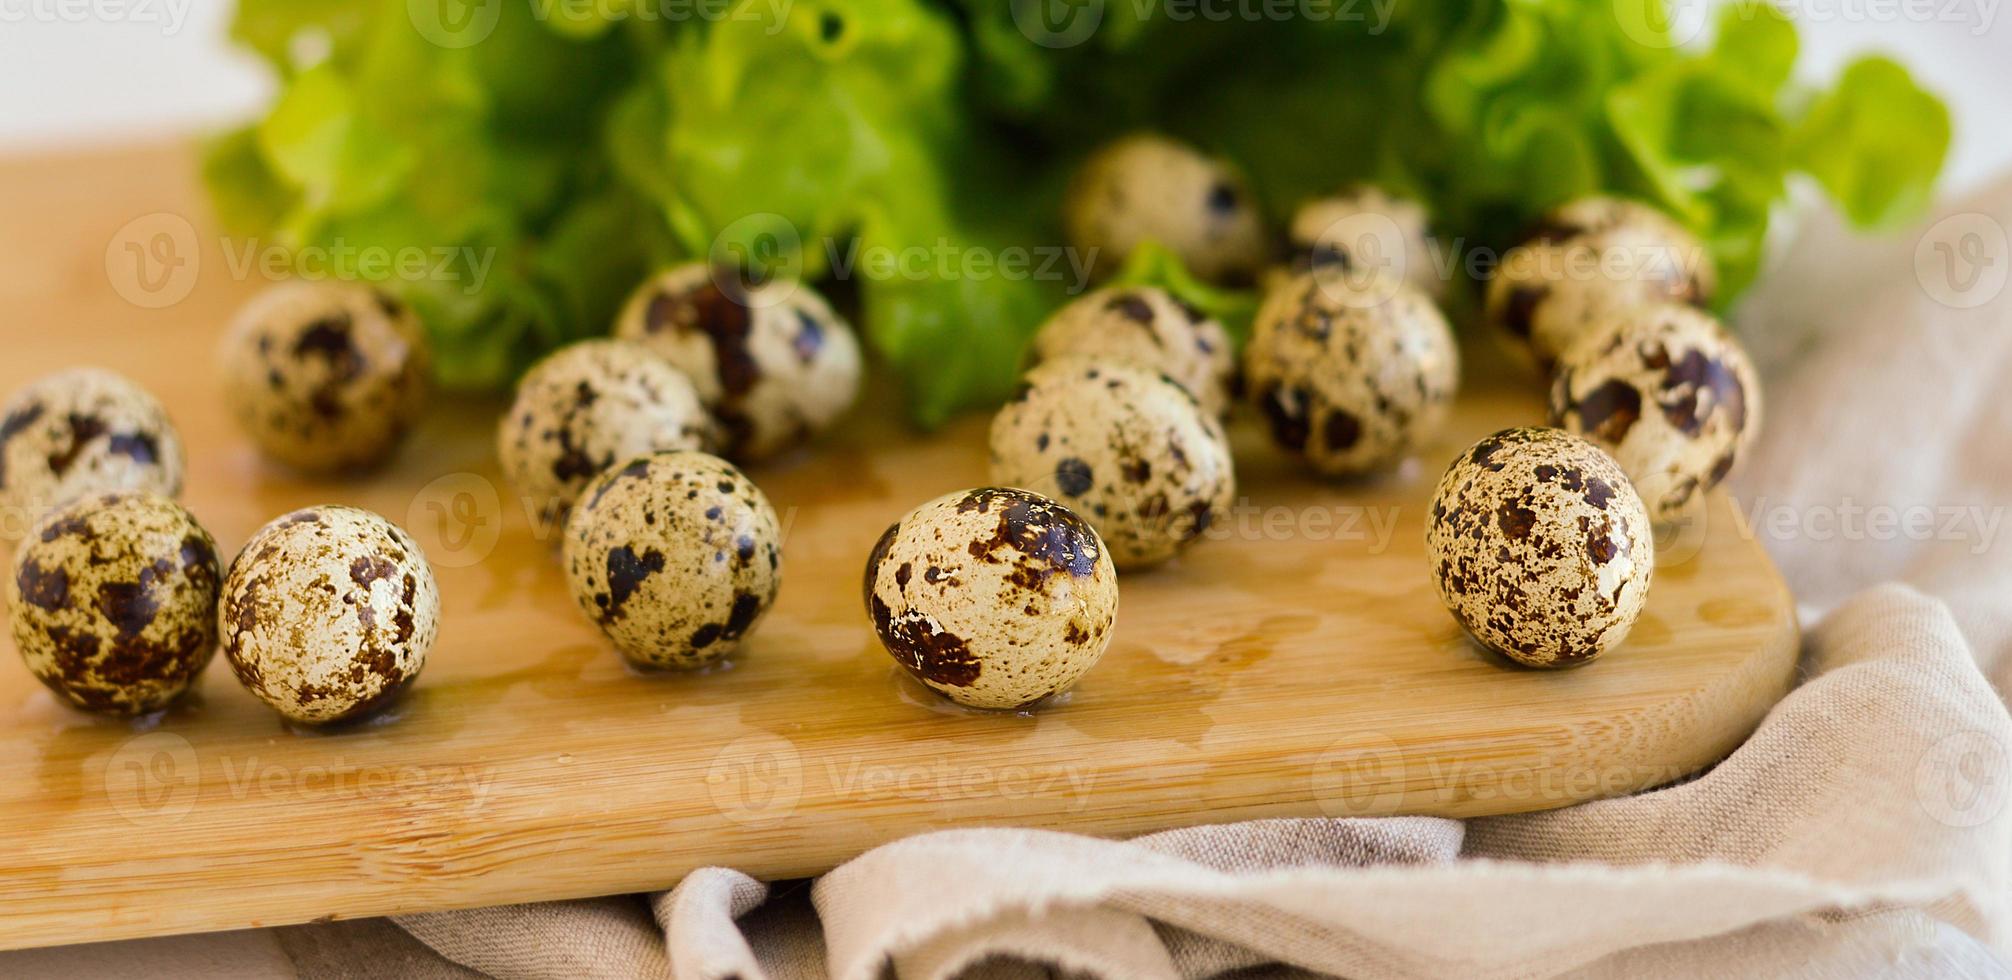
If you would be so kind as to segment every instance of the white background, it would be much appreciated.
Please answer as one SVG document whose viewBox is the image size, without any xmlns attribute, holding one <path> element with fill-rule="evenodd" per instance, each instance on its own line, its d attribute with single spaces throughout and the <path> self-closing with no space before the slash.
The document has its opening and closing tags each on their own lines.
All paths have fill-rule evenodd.
<svg viewBox="0 0 2012 980">
<path fill-rule="evenodd" d="M 251 116 L 271 96 L 271 80 L 258 61 L 232 48 L 225 36 L 231 4 L 217 0 L 0 0 L 0 151 L 121 140 L 211 128 Z M 1782 5 L 1800 22 L 1804 48 L 1800 74 L 1817 82 L 1831 78 L 1845 61 L 1861 51 L 1882 50 L 1899 58 L 1955 109 L 1958 130 L 1943 189 L 1956 193 L 2012 166 L 2012 127 L 2002 114 L 2012 88 L 2012 5 L 2003 0 L 1787 0 Z M 1728 0 L 1674 0 L 1679 26 L 1709 20 L 1705 5 Z"/>
</svg>

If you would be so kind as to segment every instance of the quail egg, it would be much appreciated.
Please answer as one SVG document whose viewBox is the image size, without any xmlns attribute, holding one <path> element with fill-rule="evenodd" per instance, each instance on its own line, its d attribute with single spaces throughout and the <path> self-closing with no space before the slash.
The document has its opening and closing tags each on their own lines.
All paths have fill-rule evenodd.
<svg viewBox="0 0 2012 980">
<path fill-rule="evenodd" d="M 213 656 L 220 571 L 214 541 L 186 510 L 162 495 L 140 491 L 119 491 L 82 497 L 48 514 L 15 554 L 7 588 L 14 641 L 32 673 L 58 695 L 83 709 L 120 716 L 144 713 L 164 707 L 187 688 Z"/>
<path fill-rule="evenodd" d="M 269 523 L 255 533 L 229 568 L 222 591 L 218 625 L 224 652 L 240 683 L 287 719 L 318 725 L 360 717 L 384 706 L 415 682 L 439 633 L 440 597 L 433 573 L 420 547 L 407 533 L 376 514 L 356 508 L 330 505 L 294 511 Z"/>
<path fill-rule="evenodd" d="M 1679 223 L 1658 209 L 1638 201 L 1606 195 L 1587 195 L 1558 206 L 1541 217 L 1528 236 L 1527 244 L 1564 241 L 1576 237 L 1630 227 L 1641 230 L 1646 237 L 1670 246 L 1689 248 L 1703 254 L 1701 243 Z M 1694 270 L 1704 278 L 1698 283 L 1704 293 L 1709 294 L 1715 281 L 1715 271 L 1708 260 Z"/>
<path fill-rule="evenodd" d="M 140 386 L 118 374 L 95 368 L 74 368 L 43 377 L 14 394 L 0 410 L 0 540 L 16 540 L 49 511 L 85 494 L 113 490 L 147 491 L 173 497 L 181 490 L 185 464 L 181 438 L 158 402 Z"/>
<path fill-rule="evenodd" d="M 1305 457 L 1317 471 L 1330 476 L 1352 475 L 1389 467 L 1436 433 L 1450 409 L 1459 381 L 1459 353 L 1445 318 L 1421 291 L 1393 278 L 1334 274 L 1316 270 L 1296 275 L 1270 292 L 1258 311 L 1245 356 L 1245 381 L 1277 444 Z"/>
<path fill-rule="evenodd" d="M 564 562 L 574 599 L 630 662 L 645 668 L 695 668 L 720 660 L 736 650 L 774 602 L 780 585 L 780 531 L 777 515 L 763 492 L 731 463 L 700 451 L 670 451 L 639 457 L 603 473 L 584 491 L 565 529 Z"/>
<path fill-rule="evenodd" d="M 627 341 L 597 340 L 575 343 L 543 359 L 519 383 L 514 404 L 499 426 L 498 451 L 504 473 L 551 519 L 564 515 L 589 481 L 610 466 L 653 451 L 707 448 L 713 426 L 688 378 L 644 346 Z"/>
<path fill-rule="evenodd" d="M 1622 643 L 1646 602 L 1654 565 L 1654 541 L 1645 507 L 1620 467 L 1598 447 L 1570 433 L 1550 428 L 1512 428 L 1484 438 L 1452 463 L 1436 487 L 1425 537 L 1432 577 L 1441 598 L 1456 619 L 1480 644 L 1528 666 L 1559 667 L 1584 663 Z"/>
<path fill-rule="evenodd" d="M 1073 357 L 1048 362 L 1026 374 L 1017 395 L 995 415 L 990 431 L 991 479 L 1000 484 L 1033 490 L 1063 503 L 1094 527 L 1116 567 L 1129 570 L 1162 562 L 1201 538 L 1217 515 L 1227 515 L 1234 501 L 1235 481 L 1230 448 L 1220 423 L 1190 393 L 1167 377 L 1130 364 Z"/>
<path fill-rule="evenodd" d="M 1700 241 L 1681 225 L 1646 205 L 1614 198 L 1596 197 L 1575 201 L 1547 214 L 1530 240 L 1507 253 L 1487 286 L 1485 315 L 1508 333 L 1527 342 L 1540 363 L 1549 366 L 1575 339 L 1633 307 L 1671 302 L 1706 305 L 1715 290 L 1716 275 L 1711 258 Z"/>
<path fill-rule="evenodd" d="M 648 281 L 633 294 L 618 319 L 616 335 L 645 344 L 691 378 L 701 401 L 719 423 L 724 454 L 737 459 L 756 460 L 773 456 L 828 428 L 856 400 L 861 378 L 861 352 L 852 330 L 813 288 L 793 280 L 771 280 L 751 288 L 701 262 L 677 266 Z"/>
<path fill-rule="evenodd" d="M 1690 307 L 1669 304 L 1639 309 L 1616 319 L 1608 328 L 1582 338 L 1563 353 L 1555 373 L 1550 402 L 1551 423 L 1588 438 L 1611 453 L 1631 479 L 1655 521 L 1666 522 L 1680 518 L 1691 503 L 1722 480 L 1758 434 L 1762 402 L 1756 373 L 1744 350 L 1713 316 Z"/>
<path fill-rule="evenodd" d="M 992 487 L 951 493 L 917 507 L 885 532 L 870 553 L 865 573 L 865 602 L 878 636 L 893 658 L 925 685 L 961 704 L 988 709 L 1022 709 L 1070 687 L 1099 660 L 1110 642 L 1118 601 L 1117 574 L 1095 531 L 1071 510 L 1044 496 L 1024 490 Z"/>
<path fill-rule="evenodd" d="M 1418 201 L 1391 194 L 1374 185 L 1358 184 L 1327 197 L 1305 202 L 1295 213 L 1288 231 L 1297 270 L 1336 265 L 1345 270 L 1380 269 L 1395 274 L 1435 299 L 1444 295 L 1449 279 L 1441 274 L 1429 229 L 1427 211 Z"/>
<path fill-rule="evenodd" d="M 1219 415 L 1227 411 L 1234 364 L 1229 338 L 1219 323 L 1160 288 L 1147 286 L 1101 288 L 1078 298 L 1051 315 L 1036 334 L 1029 347 L 1030 367 L 1055 358 L 1076 355 L 1130 362 L 1167 375 L 1191 392 L 1207 412 Z"/>
<path fill-rule="evenodd" d="M 222 361 L 227 403 L 242 428 L 267 456 L 302 471 L 321 473 L 367 467 L 388 457 L 420 414 L 426 401 L 429 354 L 420 323 L 408 307 L 372 286 L 336 281 L 293 281 L 275 285 L 258 295 L 240 311 L 223 342 Z"/>
<path fill-rule="evenodd" d="M 1094 275 L 1107 276 L 1121 266 L 1136 246 L 1154 240 L 1178 256 L 1188 271 L 1206 280 L 1224 283 L 1249 283 L 1266 260 L 1266 236 L 1260 211 L 1240 175 L 1225 163 L 1211 159 L 1185 144 L 1154 134 L 1134 134 L 1106 144 L 1085 161 L 1068 186 L 1064 203 L 1064 228 L 1071 246 L 1091 260 Z"/>
</svg>

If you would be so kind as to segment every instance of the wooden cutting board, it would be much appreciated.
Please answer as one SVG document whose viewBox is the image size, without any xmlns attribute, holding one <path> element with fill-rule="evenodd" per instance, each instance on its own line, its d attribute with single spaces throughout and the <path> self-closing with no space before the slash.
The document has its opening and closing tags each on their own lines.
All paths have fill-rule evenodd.
<svg viewBox="0 0 2012 980">
<path fill-rule="evenodd" d="M 905 678 L 878 645 L 859 606 L 858 577 L 876 535 L 916 502 L 984 481 L 983 417 L 917 439 L 871 403 L 813 453 L 752 471 L 785 517 L 784 587 L 778 604 L 737 663 L 698 677 L 628 673 L 571 604 L 552 551 L 494 468 L 490 434 L 498 403 L 442 403 L 388 472 L 348 482 L 308 483 L 263 464 L 224 417 L 209 355 L 223 322 L 262 281 L 232 268 L 247 242 L 220 240 L 207 216 L 188 149 L 169 146 L 0 163 L 0 390 L 69 364 L 99 363 L 136 377 L 163 398 L 190 446 L 187 503 L 231 554 L 263 521 L 295 507 L 332 502 L 371 507 L 412 529 L 435 561 L 444 597 L 444 631 L 419 684 L 390 718 L 331 735 L 291 730 L 213 664 L 194 695 L 150 725 L 96 719 L 62 707 L 0 644 L 0 948 L 618 893 L 667 887 L 692 867 L 723 863 L 766 877 L 813 875 L 880 843 L 931 829 L 1006 824 L 1118 835 L 1255 817 L 1413 813 L 1470 816 L 1553 807 L 1664 783 L 1715 762 L 1740 742 L 1790 683 L 1798 637 L 1790 595 L 1732 506 L 1715 496 L 1702 525 L 1664 543 L 1649 606 L 1626 646 L 1585 669 L 1553 673 L 1516 669 L 1471 647 L 1432 594 L 1421 549 L 1425 502 L 1441 464 L 1482 433 L 1539 416 L 1531 377 L 1480 362 L 1449 431 L 1396 475 L 1342 487 L 1310 481 L 1243 425 L 1235 432 L 1245 503 L 1215 537 L 1169 568 L 1125 576 L 1116 641 L 1066 702 L 1032 716 L 976 714 L 947 706 Z"/>
</svg>

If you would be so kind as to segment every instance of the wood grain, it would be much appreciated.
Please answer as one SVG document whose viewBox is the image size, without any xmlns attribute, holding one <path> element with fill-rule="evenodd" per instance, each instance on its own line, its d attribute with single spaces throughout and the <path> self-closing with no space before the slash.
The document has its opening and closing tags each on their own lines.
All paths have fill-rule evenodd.
<svg viewBox="0 0 2012 980">
<path fill-rule="evenodd" d="M 552 547 L 494 471 L 489 435 L 496 403 L 442 403 L 388 472 L 346 483 L 308 483 L 264 465 L 225 420 L 209 360 L 215 334 L 259 277 L 237 274 L 205 214 L 188 150 L 172 146 L 0 163 L 0 389 L 70 363 L 100 363 L 142 379 L 169 405 L 192 451 L 186 501 L 231 552 L 264 520 L 293 507 L 333 501 L 376 509 L 413 529 L 437 564 L 445 602 L 444 634 L 418 686 L 389 719 L 332 734 L 290 730 L 214 665 L 193 697 L 150 726 L 93 719 L 60 707 L 9 653 L 0 665 L 0 946 L 17 947 L 665 888 L 694 866 L 723 863 L 768 877 L 814 874 L 881 842 L 932 829 L 1004 823 L 1115 835 L 1252 817 L 1416 813 L 1468 816 L 1543 808 L 1650 787 L 1711 764 L 1737 745 L 1789 684 L 1798 636 L 1790 595 L 1725 498 L 1713 499 L 1703 526 L 1666 544 L 1648 609 L 1626 647 L 1585 669 L 1554 674 L 1513 668 L 1472 648 L 1432 596 L 1421 551 L 1424 500 L 1441 463 L 1482 433 L 1536 417 L 1529 377 L 1478 365 L 1450 431 L 1396 475 L 1346 487 L 1314 483 L 1242 427 L 1236 433 L 1246 506 L 1178 565 L 1125 578 L 1116 643 L 1066 702 L 1031 717 L 957 711 L 905 680 L 878 646 L 859 606 L 859 570 L 876 535 L 915 502 L 983 480 L 982 417 L 921 441 L 901 431 L 877 401 L 813 453 L 754 471 L 787 522 L 783 596 L 744 657 L 704 676 L 637 676 L 624 669 L 568 600 Z M 191 275 L 154 292 L 134 283 L 130 240 L 153 258 L 157 234 L 185 235 L 177 257 L 197 256 Z"/>
</svg>

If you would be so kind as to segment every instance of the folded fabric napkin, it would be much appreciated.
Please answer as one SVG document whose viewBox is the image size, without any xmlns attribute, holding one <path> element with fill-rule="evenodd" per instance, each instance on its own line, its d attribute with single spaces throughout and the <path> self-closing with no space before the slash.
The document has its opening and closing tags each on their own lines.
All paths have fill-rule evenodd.
<svg viewBox="0 0 2012 980">
<path fill-rule="evenodd" d="M 1734 493 L 1806 608 L 1802 681 L 1735 754 L 1705 774 L 1665 789 L 1551 811 L 1461 822 L 1434 818 L 1282 820 L 1196 828 L 1120 842 L 1005 828 L 927 834 L 875 849 L 812 883 L 766 885 L 729 869 L 703 869 L 659 894 L 280 929 L 279 940 L 304 976 L 655 977 L 877 980 L 1069 975 L 1119 979 L 1332 973 L 1358 977 L 2002 975 L 2012 932 L 2012 720 L 1983 670 L 2012 682 L 2012 544 L 1997 541 L 2012 472 L 2012 297 L 2006 290 L 2012 182 L 1965 202 L 1906 236 L 1854 244 L 1821 215 L 1740 318 L 1748 334 L 1767 338 L 1768 426 Z"/>
</svg>

